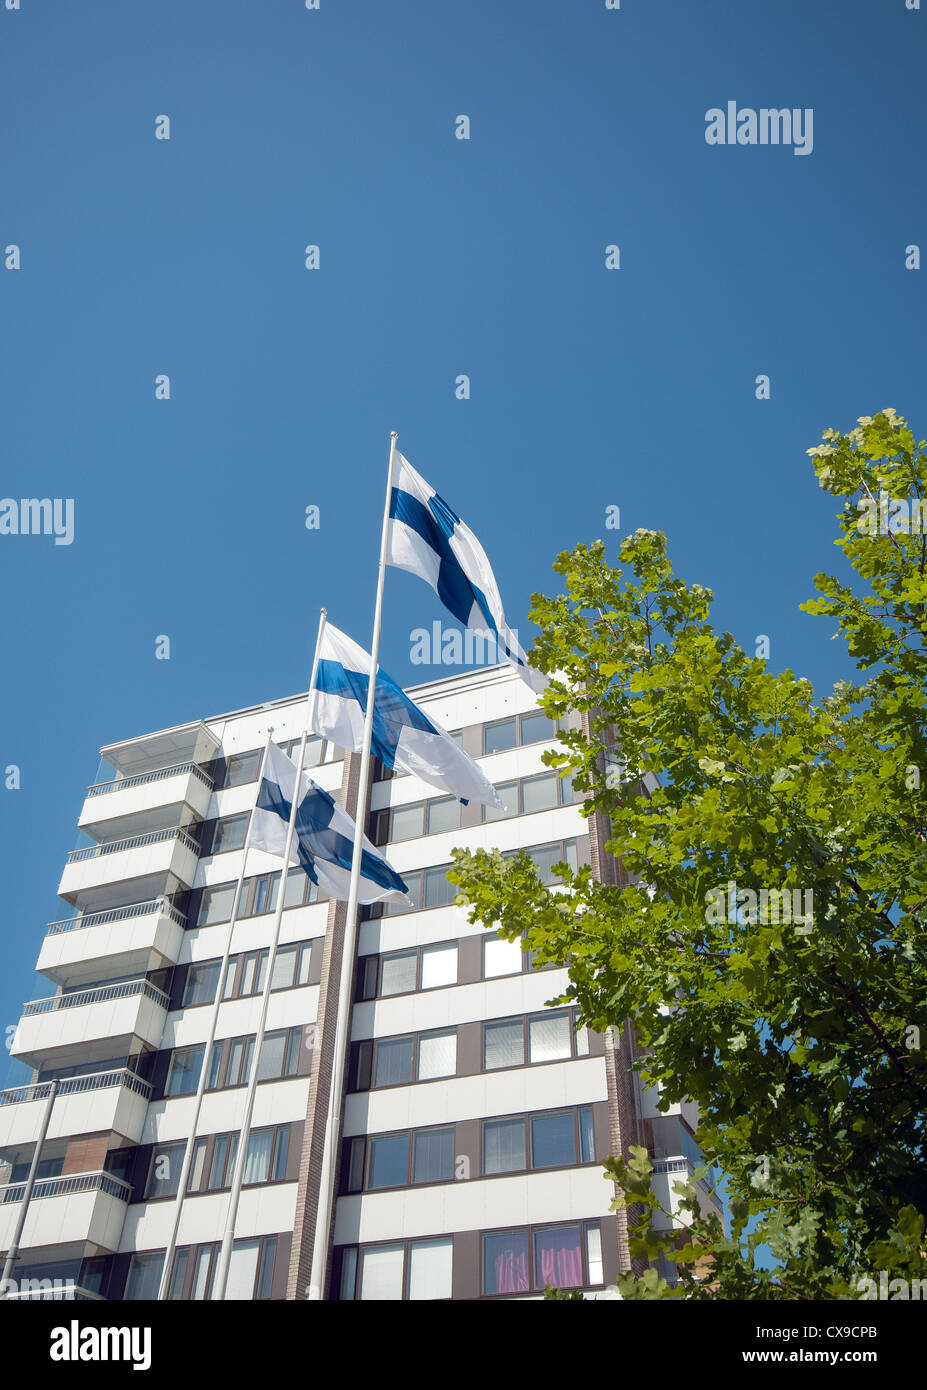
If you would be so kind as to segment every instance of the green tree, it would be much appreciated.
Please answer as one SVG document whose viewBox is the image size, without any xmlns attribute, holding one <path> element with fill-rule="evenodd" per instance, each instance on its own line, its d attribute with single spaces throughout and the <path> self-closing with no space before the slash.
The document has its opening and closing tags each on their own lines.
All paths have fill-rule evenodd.
<svg viewBox="0 0 927 1390">
<path fill-rule="evenodd" d="M 630 883 L 611 887 L 562 865 L 554 885 L 542 884 L 528 856 L 457 850 L 451 876 L 475 920 L 569 968 L 569 986 L 557 1003 L 575 1002 L 581 1021 L 599 1032 L 633 1018 L 645 1082 L 661 1086 L 664 1106 L 690 1097 L 699 1105 L 701 1151 L 724 1172 L 730 1228 L 700 1213 L 695 1183 L 683 1185 L 685 1229 L 660 1233 L 650 1220 L 657 1206 L 646 1149 L 614 1156 L 606 1170 L 632 1208 L 631 1251 L 641 1261 L 662 1253 L 675 1262 L 680 1284 L 672 1289 L 653 1267 L 618 1281 L 624 1297 L 820 1298 L 860 1296 L 859 1280 L 883 1268 L 908 1279 L 923 1275 L 927 1197 L 923 1123 L 927 1090 L 927 851 L 924 815 L 927 539 L 918 526 L 920 498 L 927 498 L 927 458 L 902 417 L 887 409 L 810 450 L 820 485 L 841 501 L 839 545 L 859 588 L 822 573 L 807 611 L 834 619 L 860 674 L 822 697 L 789 670 L 777 673 L 711 625 L 712 593 L 673 574 L 663 533 L 642 530 L 621 542 L 617 564 L 609 565 L 601 540 L 556 557 L 564 593 L 533 597 L 532 618 L 541 631 L 530 660 L 551 678 L 543 706 L 552 718 L 580 710 L 589 729 L 562 733 L 562 750 L 544 755 L 585 794 L 584 815 L 602 811 L 612 829 L 607 852 L 620 858 Z M 762 890 L 797 892 L 792 921 Z M 759 1246 L 772 1248 L 774 1268 L 757 1268 Z"/>
</svg>

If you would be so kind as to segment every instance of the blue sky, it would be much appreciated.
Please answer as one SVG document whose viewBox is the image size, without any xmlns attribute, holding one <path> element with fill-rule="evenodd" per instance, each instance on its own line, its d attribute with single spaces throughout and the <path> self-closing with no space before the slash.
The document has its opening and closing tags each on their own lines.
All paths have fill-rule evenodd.
<svg viewBox="0 0 927 1390">
<path fill-rule="evenodd" d="M 54 892 L 102 743 L 291 693 L 305 686 L 319 605 L 360 643 L 368 645 L 389 430 L 414 465 L 478 533 L 494 564 L 510 622 L 529 646 L 529 593 L 557 590 L 551 559 L 575 543 L 649 527 L 666 530 L 677 570 L 716 591 L 715 620 L 751 649 L 758 633 L 771 637 L 771 662 L 826 685 L 845 671 L 826 622 L 797 613 L 817 570 L 839 567 L 832 502 L 817 489 L 805 450 L 828 428 L 892 404 L 923 433 L 922 273 L 905 270 L 904 247 L 926 240 L 921 96 L 926 15 L 889 0 L 625 1 L 613 12 L 600 0 L 323 0 L 317 12 L 297 0 L 163 0 L 158 5 L 22 0 L 19 12 L 0 8 L 0 247 L 21 246 L 21 270 L 0 270 L 0 494 L 74 498 L 75 542 L 0 535 L 4 662 L 0 687 L 0 765 L 21 767 L 21 790 L 0 790 L 0 864 L 6 940 L 0 1025 L 14 1025 L 23 1000 L 51 990 L 32 973 L 46 921 L 65 914 Z M 814 150 L 706 145 L 705 112 L 727 104 L 814 109 Z M 405 684 L 441 674 L 409 663 L 411 630 L 445 614 L 420 580 L 389 572 L 381 660 Z M 620 506 L 621 533 L 604 530 L 607 506 Z M 170 374 L 171 400 L 154 399 L 157 374 Z M 605 270 L 606 245 L 620 245 L 621 270 Z M 304 269 L 306 244 L 320 246 L 320 270 Z M 171 636 L 171 660 L 154 659 L 158 635 Z M 754 398 L 757 374 L 770 375 L 771 399 Z M 159 114 L 171 116 L 171 140 L 154 139 Z M 471 118 L 470 141 L 454 138 L 459 114 Z M 471 399 L 455 398 L 457 375 L 470 376 Z M 320 530 L 304 527 L 309 504 L 320 506 Z"/>
</svg>

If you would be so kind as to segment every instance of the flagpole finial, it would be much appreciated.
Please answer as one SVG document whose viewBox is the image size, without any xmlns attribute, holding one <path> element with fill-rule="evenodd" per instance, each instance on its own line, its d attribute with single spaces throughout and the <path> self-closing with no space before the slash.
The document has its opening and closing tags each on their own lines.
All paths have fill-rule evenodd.
<svg viewBox="0 0 927 1390">
<path fill-rule="evenodd" d="M 327 618 L 327 608 L 323 607 L 320 610 L 320 615 L 322 616 L 326 616 Z"/>
<path fill-rule="evenodd" d="M 391 431 L 391 438 L 393 439 L 397 439 L 398 437 L 398 432 L 394 431 Z"/>
</svg>

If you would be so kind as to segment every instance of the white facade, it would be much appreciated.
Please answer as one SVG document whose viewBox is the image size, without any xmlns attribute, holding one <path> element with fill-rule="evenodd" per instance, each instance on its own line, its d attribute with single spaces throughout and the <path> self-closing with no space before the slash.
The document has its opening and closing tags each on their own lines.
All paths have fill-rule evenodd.
<svg viewBox="0 0 927 1390">
<path fill-rule="evenodd" d="M 353 971 L 356 977 L 330 1266 L 332 1298 L 538 1297 L 547 1282 L 602 1290 L 628 1262 L 600 1166 L 621 1131 L 624 1144 L 648 1133 L 660 1158 L 691 1159 L 693 1114 L 664 1116 L 630 1087 L 633 1135 L 612 1080 L 615 1042 L 576 1031 L 567 1011 L 546 1006 L 567 986 L 566 970 L 530 971 L 522 953 L 467 922 L 442 874 L 454 847 L 538 850 L 539 863 L 590 862 L 589 826 L 571 792 L 542 762 L 553 735 L 526 686 L 507 668 L 492 668 L 416 687 L 414 698 L 432 719 L 455 735 L 504 794 L 512 815 L 487 820 L 479 807 L 462 808 L 412 776 L 372 782 L 369 827 L 392 865 L 415 888 L 416 910 L 362 916 Z M 35 1068 L 34 1085 L 0 1094 L 0 1157 L 12 1165 L 11 1181 L 0 1189 L 0 1248 L 9 1245 L 52 1078 L 60 1081 L 16 1270 L 23 1276 L 71 1277 L 92 1298 L 155 1297 L 175 1207 L 177 1174 L 193 1121 L 194 1097 L 228 925 L 231 890 L 241 870 L 243 830 L 256 793 L 257 755 L 269 732 L 284 746 L 301 735 L 306 703 L 297 697 L 104 748 L 114 776 L 90 789 L 79 820 L 89 846 L 68 856 L 59 890 L 68 907 L 39 946 L 38 969 L 50 980 L 46 998 L 27 1004 L 11 1050 Z M 336 997 L 340 907 L 306 898 L 305 874 L 290 874 L 247 1159 L 228 1297 L 303 1299 L 316 1203 L 324 1073 L 335 1028 L 328 999 Z M 199 1123 L 191 1184 L 183 1204 L 171 1297 L 208 1297 L 228 1206 L 233 1137 L 239 1134 L 263 983 L 256 954 L 268 948 L 280 861 L 252 850 Z M 357 761 L 328 745 L 311 775 L 342 799 Z"/>
</svg>

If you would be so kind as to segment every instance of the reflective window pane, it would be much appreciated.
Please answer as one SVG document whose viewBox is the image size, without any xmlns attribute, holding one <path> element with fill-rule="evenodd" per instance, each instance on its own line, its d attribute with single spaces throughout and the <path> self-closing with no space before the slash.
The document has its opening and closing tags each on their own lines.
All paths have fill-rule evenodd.
<svg viewBox="0 0 927 1390">
<path fill-rule="evenodd" d="M 528 1025 L 529 1039 L 529 1058 L 531 1063 L 536 1063 L 571 1057 L 570 1018 L 566 1013 L 552 1016 L 543 1016 L 529 1019 Z"/>
<path fill-rule="evenodd" d="M 507 818 L 518 815 L 518 782 L 513 782 L 497 784 L 495 788 L 503 804 L 502 809 L 487 805 L 483 805 L 483 819 L 488 822 Z"/>
<path fill-rule="evenodd" d="M 421 803 L 407 807 L 395 807 L 392 812 L 390 836 L 392 841 L 400 841 L 421 836 L 423 832 L 423 819 L 424 809 Z"/>
<path fill-rule="evenodd" d="M 520 973 L 523 967 L 524 954 L 520 940 L 507 941 L 495 936 L 484 938 L 483 945 L 483 954 L 484 978 L 493 978 L 510 974 Z"/>
<path fill-rule="evenodd" d="M 237 850 L 243 847 L 247 830 L 249 815 L 245 814 L 220 819 L 216 824 L 211 853 L 216 854 Z"/>
<path fill-rule="evenodd" d="M 404 953 L 386 956 L 382 959 L 380 996 L 387 996 L 415 991 L 416 986 L 417 952 L 411 951 Z"/>
<path fill-rule="evenodd" d="M 457 1039 L 456 1030 L 422 1036 L 419 1045 L 419 1057 L 418 1080 L 427 1080 L 456 1074 L 457 1064 Z"/>
<path fill-rule="evenodd" d="M 554 722 L 547 717 L 542 711 L 521 715 L 521 744 L 526 745 L 546 740 L 552 742 L 556 739 L 556 728 Z"/>
<path fill-rule="evenodd" d="M 284 1030 L 279 1032 L 265 1034 L 261 1049 L 257 1077 L 258 1081 L 281 1077 L 283 1070 L 284 1053 L 288 1033 Z"/>
<path fill-rule="evenodd" d="M 484 1256 L 483 1287 L 486 1294 L 522 1293 L 529 1290 L 528 1232 L 524 1231 L 514 1231 L 484 1236 Z"/>
<path fill-rule="evenodd" d="M 370 1158 L 369 1163 L 368 1186 L 373 1189 L 406 1185 L 407 1178 L 409 1141 L 407 1134 L 382 1138 L 374 1138 L 369 1141 Z"/>
<path fill-rule="evenodd" d="M 460 824 L 460 808 L 461 804 L 456 798 L 451 797 L 430 802 L 427 808 L 427 824 L 426 833 L 430 835 L 459 828 Z"/>
<path fill-rule="evenodd" d="M 564 1288 L 578 1287 L 584 1283 L 580 1226 L 574 1225 L 535 1232 L 535 1287 L 541 1289 L 548 1285 Z"/>
<path fill-rule="evenodd" d="M 450 1299 L 452 1295 L 452 1269 L 453 1241 L 448 1238 L 411 1243 L 409 1250 L 408 1300 L 429 1300 Z"/>
<path fill-rule="evenodd" d="M 407 1083 L 412 1081 L 413 1053 L 413 1039 L 409 1037 L 380 1041 L 377 1047 L 376 1060 L 376 1086 Z"/>
<path fill-rule="evenodd" d="M 424 907 L 432 907 L 446 905 L 453 903 L 457 890 L 456 886 L 450 884 L 447 878 L 447 874 L 449 866 L 438 868 L 430 869 L 425 872 Z"/>
<path fill-rule="evenodd" d="M 485 1024 L 484 1029 L 484 1066 L 486 1070 L 521 1065 L 524 1061 L 524 1028 L 521 1020 Z"/>
<path fill-rule="evenodd" d="M 403 1245 L 371 1247 L 361 1252 L 361 1266 L 359 1296 L 360 1300 L 401 1300 L 403 1295 Z"/>
<path fill-rule="evenodd" d="M 485 1122 L 483 1126 L 483 1170 L 486 1175 L 514 1171 L 522 1171 L 527 1167 L 525 1149 L 525 1121 L 518 1119 Z"/>
<path fill-rule="evenodd" d="M 449 944 L 423 948 L 421 956 L 421 988 L 426 989 L 457 984 L 457 944 Z"/>
<path fill-rule="evenodd" d="M 575 1162 L 575 1146 L 573 1112 L 560 1112 L 553 1114 L 535 1115 L 531 1120 L 532 1168 L 568 1166 Z"/>
<path fill-rule="evenodd" d="M 187 975 L 182 1002 L 182 1007 L 187 1007 L 214 1002 L 221 961 L 192 964 Z"/>
<path fill-rule="evenodd" d="M 581 1162 L 590 1162 L 594 1160 L 595 1150 L 593 1112 L 591 1107 L 582 1107 L 579 1112 Z"/>
<path fill-rule="evenodd" d="M 452 1179 L 454 1175 L 454 1128 L 416 1132 L 413 1136 L 413 1183 L 435 1182 Z"/>
<path fill-rule="evenodd" d="M 484 728 L 484 754 L 489 754 L 514 748 L 517 742 L 516 722 L 515 717 L 489 725 Z"/>
<path fill-rule="evenodd" d="M 198 926 L 210 925 L 216 923 L 229 921 L 235 892 L 235 884 L 211 886 L 203 890 L 197 921 Z"/>
<path fill-rule="evenodd" d="M 559 778 L 555 773 L 545 776 L 525 780 L 522 784 L 523 809 L 525 814 L 529 814 L 553 808 L 558 804 L 558 788 Z"/>
</svg>

